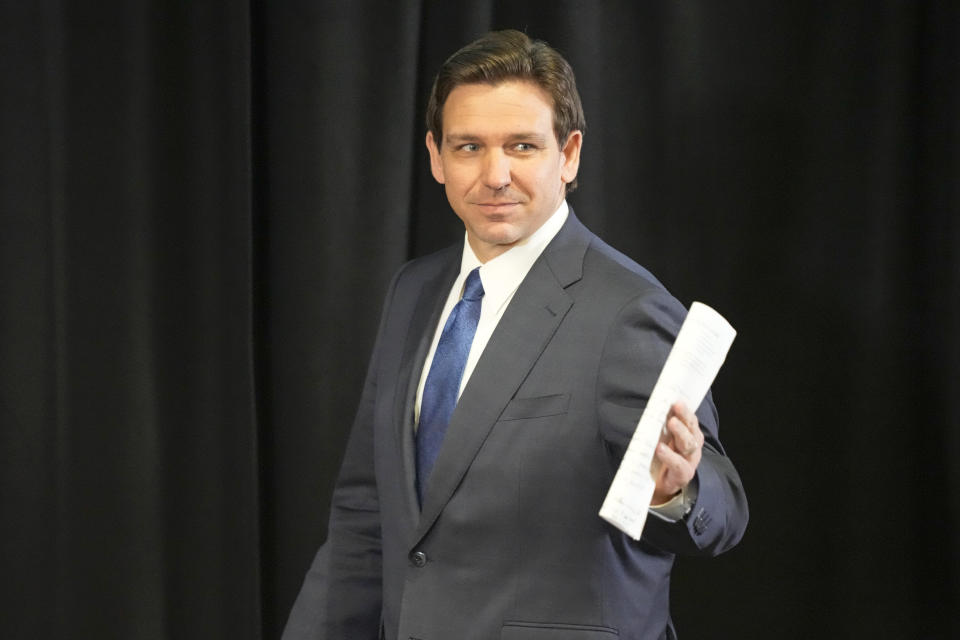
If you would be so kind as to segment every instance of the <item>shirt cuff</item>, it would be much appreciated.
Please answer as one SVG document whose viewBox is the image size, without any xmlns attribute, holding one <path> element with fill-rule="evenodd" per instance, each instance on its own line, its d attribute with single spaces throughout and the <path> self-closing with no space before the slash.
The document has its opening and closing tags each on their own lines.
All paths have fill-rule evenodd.
<svg viewBox="0 0 960 640">
<path fill-rule="evenodd" d="M 692 509 L 698 496 L 699 490 L 699 483 L 696 473 L 690 483 L 678 494 L 665 503 L 658 505 L 650 505 L 649 512 L 661 519 L 667 522 L 674 523 L 683 519 Z"/>
</svg>

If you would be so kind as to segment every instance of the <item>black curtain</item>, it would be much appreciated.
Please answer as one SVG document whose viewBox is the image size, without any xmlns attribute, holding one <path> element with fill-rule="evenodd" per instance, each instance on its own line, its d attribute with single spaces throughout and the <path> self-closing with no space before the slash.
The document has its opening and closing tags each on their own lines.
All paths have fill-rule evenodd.
<svg viewBox="0 0 960 640">
<path fill-rule="evenodd" d="M 673 584 L 674 614 L 682 638 L 957 637 L 960 633 L 960 419 L 953 405 L 960 366 L 960 11 L 954 2 L 836 2 L 832 3 L 507 1 L 179 2 L 7 2 L 0 3 L 0 539 L 4 590 L 0 634 L 3 638 L 276 638 L 324 530 L 330 493 L 356 403 L 386 282 L 403 261 L 459 240 L 463 231 L 428 172 L 422 118 L 432 74 L 451 51 L 491 28 L 517 27 L 560 48 L 576 69 L 588 122 L 575 210 L 590 227 L 656 273 L 682 301 L 705 301 L 729 318 L 740 333 L 715 386 L 724 443 L 742 472 L 753 521 L 741 546 L 716 560 L 679 559 Z"/>
</svg>

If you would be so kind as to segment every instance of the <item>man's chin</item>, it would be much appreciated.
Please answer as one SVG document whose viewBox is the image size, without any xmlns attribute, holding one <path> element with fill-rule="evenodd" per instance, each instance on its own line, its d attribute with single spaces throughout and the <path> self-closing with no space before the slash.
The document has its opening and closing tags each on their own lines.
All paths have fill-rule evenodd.
<svg viewBox="0 0 960 640">
<path fill-rule="evenodd" d="M 501 228 L 494 228 L 486 227 L 478 233 L 474 232 L 468 233 L 471 245 L 478 257 L 483 259 L 485 254 L 488 259 L 502 253 L 523 239 L 522 231 L 514 226 L 507 223 L 501 223 L 496 226 Z"/>
<path fill-rule="evenodd" d="M 510 245 L 514 244 L 522 238 L 522 231 L 514 225 L 510 223 L 497 223 L 489 225 L 475 236 L 482 242 L 491 245 Z"/>
</svg>

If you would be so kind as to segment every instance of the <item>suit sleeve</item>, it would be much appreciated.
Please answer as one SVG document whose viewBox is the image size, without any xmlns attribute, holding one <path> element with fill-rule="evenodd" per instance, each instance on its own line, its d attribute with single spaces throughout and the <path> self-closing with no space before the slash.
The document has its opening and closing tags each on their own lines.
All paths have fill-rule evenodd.
<svg viewBox="0 0 960 640">
<path fill-rule="evenodd" d="M 597 386 L 597 403 L 601 433 L 612 450 L 614 462 L 619 463 L 669 353 L 686 313 L 682 305 L 662 288 L 652 287 L 623 306 L 609 330 L 602 356 Z M 709 392 L 696 412 L 705 438 L 702 458 L 696 473 L 699 486 L 699 494 L 691 512 L 682 520 L 673 523 L 654 517 L 647 517 L 642 539 L 668 553 L 707 556 L 717 555 L 735 546 L 744 533 L 748 518 L 747 503 L 739 475 L 721 445 L 718 434 L 718 415 Z"/>
<path fill-rule="evenodd" d="M 331 501 L 327 539 L 316 554 L 292 609 L 283 636 L 283 640 L 375 640 L 379 638 L 382 586 L 380 513 L 374 466 L 374 440 L 373 415 L 378 373 L 378 353 L 385 322 L 400 273 L 390 286 L 360 401 Z"/>
</svg>

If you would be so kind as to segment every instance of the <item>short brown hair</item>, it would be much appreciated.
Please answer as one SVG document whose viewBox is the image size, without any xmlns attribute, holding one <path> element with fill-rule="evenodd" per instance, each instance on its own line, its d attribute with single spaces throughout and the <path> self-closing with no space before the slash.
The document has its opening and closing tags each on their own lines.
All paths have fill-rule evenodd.
<svg viewBox="0 0 960 640">
<path fill-rule="evenodd" d="M 562 55 L 543 41 L 530 39 L 526 34 L 515 30 L 492 31 L 460 49 L 447 59 L 440 69 L 434 81 L 426 110 L 426 124 L 438 147 L 442 144 L 442 110 L 448 95 L 459 85 L 480 83 L 494 85 L 510 80 L 525 80 L 534 83 L 551 96 L 553 103 L 553 127 L 561 149 L 572 131 L 585 131 L 586 123 L 572 68 Z M 577 185 L 575 178 L 565 190 L 570 193 Z"/>
</svg>

